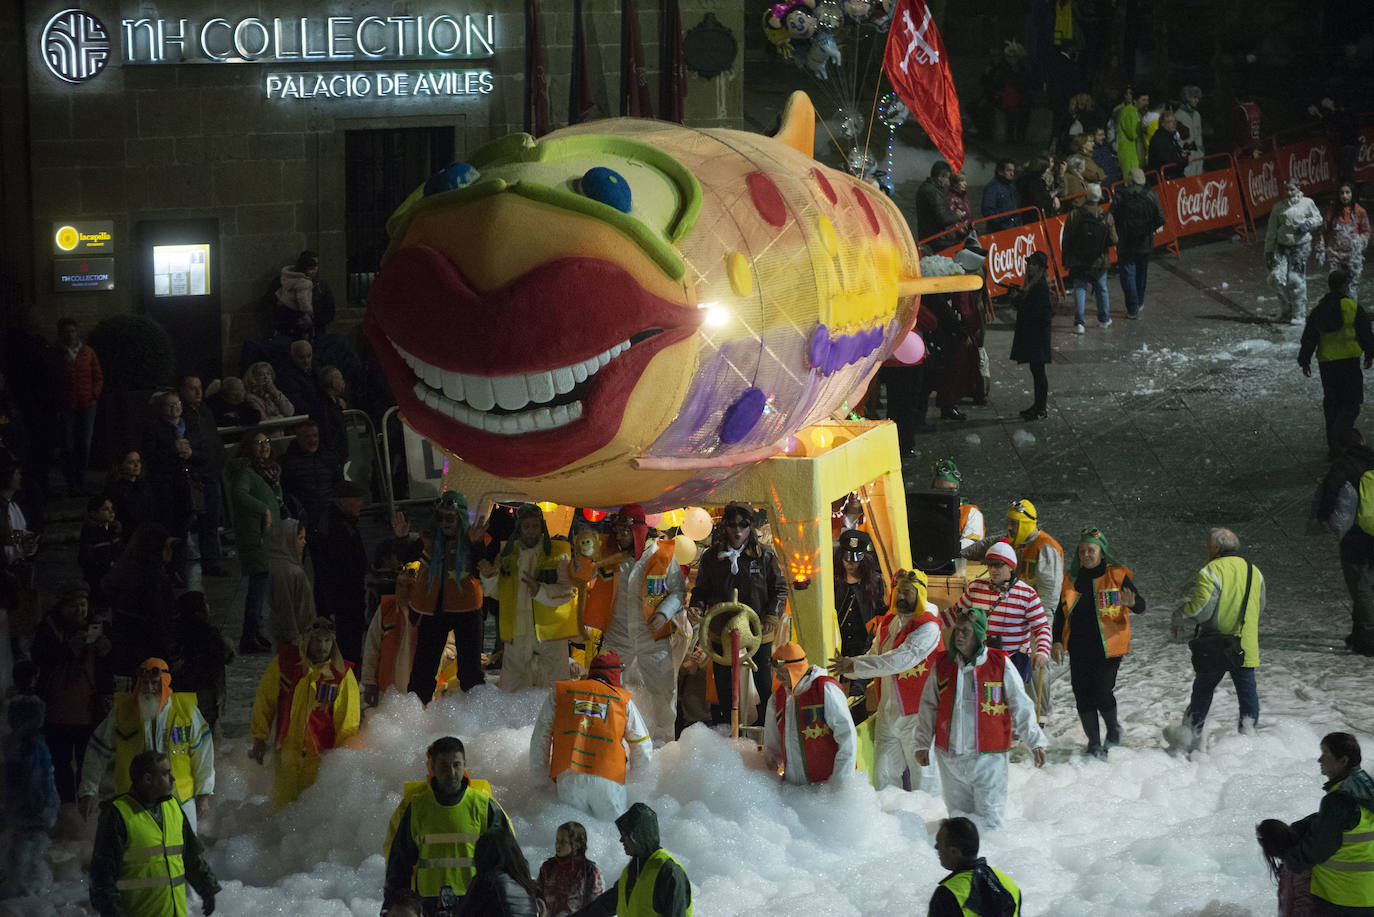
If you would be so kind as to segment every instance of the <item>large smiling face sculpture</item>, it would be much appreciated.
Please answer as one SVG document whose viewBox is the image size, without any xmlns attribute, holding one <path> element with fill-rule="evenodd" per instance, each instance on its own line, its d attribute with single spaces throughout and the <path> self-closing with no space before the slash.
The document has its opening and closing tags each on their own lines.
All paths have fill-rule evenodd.
<svg viewBox="0 0 1374 917">
<path fill-rule="evenodd" d="M 814 112 L 804 94 L 794 94 L 777 137 L 634 119 L 604 120 L 557 131 L 537 141 L 519 134 L 496 141 L 438 174 L 406 201 L 388 222 L 391 243 L 369 301 L 368 333 L 408 425 L 458 459 L 459 481 L 470 494 L 518 493 L 571 505 L 608 506 L 633 501 L 666 508 L 701 496 L 733 469 L 779 451 L 790 435 L 830 415 L 863 386 L 915 320 L 919 260 L 910 232 L 897 208 L 877 190 L 811 159 Z"/>
</svg>

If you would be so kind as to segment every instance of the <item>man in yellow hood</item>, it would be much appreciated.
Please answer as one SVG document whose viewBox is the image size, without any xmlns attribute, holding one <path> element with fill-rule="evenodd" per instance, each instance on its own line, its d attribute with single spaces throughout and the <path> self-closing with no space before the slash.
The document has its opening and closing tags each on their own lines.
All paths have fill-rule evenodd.
<svg viewBox="0 0 1374 917">
<path fill-rule="evenodd" d="M 333 624 L 326 618 L 315 618 L 303 634 L 299 644 L 284 644 L 268 666 L 259 684 L 253 708 L 251 730 L 254 742 L 248 755 L 262 765 L 275 720 L 276 772 L 274 803 L 280 808 L 295 800 L 316 779 L 322 754 L 349 740 L 358 730 L 360 721 L 359 688 L 350 663 L 344 662 L 336 643 Z"/>
</svg>

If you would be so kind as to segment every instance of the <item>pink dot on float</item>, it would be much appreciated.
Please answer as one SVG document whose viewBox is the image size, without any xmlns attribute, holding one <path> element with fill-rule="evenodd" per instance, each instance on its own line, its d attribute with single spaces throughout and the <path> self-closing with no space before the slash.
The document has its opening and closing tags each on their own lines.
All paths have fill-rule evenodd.
<svg viewBox="0 0 1374 917">
<path fill-rule="evenodd" d="M 876 236 L 880 234 L 880 223 L 871 203 L 869 201 L 865 192 L 859 188 L 856 187 L 852 189 L 855 196 L 869 223 L 872 233 Z"/>
<path fill-rule="evenodd" d="M 764 221 L 776 228 L 780 228 L 786 223 L 786 207 L 781 193 L 772 180 L 762 172 L 756 171 L 746 176 L 746 181 L 754 206 Z"/>
<path fill-rule="evenodd" d="M 837 196 L 835 191 L 822 172 L 818 169 L 813 169 L 812 173 L 816 181 L 822 192 L 833 206 L 837 201 Z"/>
</svg>

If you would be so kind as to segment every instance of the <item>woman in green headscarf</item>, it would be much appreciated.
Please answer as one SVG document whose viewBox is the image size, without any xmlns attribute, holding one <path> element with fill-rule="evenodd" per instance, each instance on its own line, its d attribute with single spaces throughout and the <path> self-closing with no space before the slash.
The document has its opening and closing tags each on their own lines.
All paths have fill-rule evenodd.
<svg viewBox="0 0 1374 917">
<path fill-rule="evenodd" d="M 1110 746 L 1121 744 L 1121 733 L 1114 690 L 1120 664 L 1130 645 L 1130 615 L 1145 613 L 1146 599 L 1137 592 L 1130 569 L 1116 563 L 1109 551 L 1107 540 L 1096 527 L 1083 530 L 1065 582 L 1062 599 L 1054 617 L 1052 659 L 1062 661 L 1066 648 L 1069 654 L 1071 682 L 1081 723 L 1088 741 L 1086 753 L 1104 759 Z M 1106 728 L 1105 739 L 1100 732 L 1099 715 Z"/>
</svg>

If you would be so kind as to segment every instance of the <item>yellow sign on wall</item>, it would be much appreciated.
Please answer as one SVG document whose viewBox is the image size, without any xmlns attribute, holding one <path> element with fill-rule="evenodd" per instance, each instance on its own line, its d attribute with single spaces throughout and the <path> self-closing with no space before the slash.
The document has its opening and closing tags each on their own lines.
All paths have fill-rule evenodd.
<svg viewBox="0 0 1374 917">
<path fill-rule="evenodd" d="M 111 255 L 114 249 L 113 221 L 84 221 L 59 222 L 53 223 L 53 253 L 58 255 L 92 253 Z"/>
</svg>

